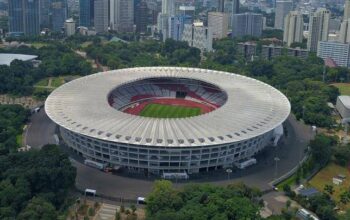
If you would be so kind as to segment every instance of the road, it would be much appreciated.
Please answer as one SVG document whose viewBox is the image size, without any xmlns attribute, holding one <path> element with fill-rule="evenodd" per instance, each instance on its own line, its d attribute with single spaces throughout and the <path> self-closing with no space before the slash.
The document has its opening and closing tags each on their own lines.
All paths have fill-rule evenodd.
<svg viewBox="0 0 350 220">
<path fill-rule="evenodd" d="M 281 176 L 286 173 L 299 164 L 299 161 L 303 158 L 305 149 L 309 140 L 312 136 L 312 131 L 310 126 L 306 126 L 296 121 L 294 117 L 290 116 L 285 124 L 288 132 L 286 137 L 281 141 L 282 143 L 277 148 L 273 147 L 268 147 L 264 152 L 257 156 L 258 164 L 244 170 L 233 172 L 230 176 L 230 180 L 224 171 L 220 171 L 198 176 L 191 176 L 190 182 L 209 182 L 218 185 L 225 185 L 236 182 L 243 182 L 247 185 L 257 187 L 263 190 L 272 189 L 269 183 L 277 177 Z M 83 161 L 80 157 L 63 147 L 70 154 L 73 165 L 77 168 L 77 173 L 76 184 L 77 188 L 83 190 L 86 188 L 96 189 L 98 194 L 101 194 L 119 198 L 134 199 L 138 196 L 145 196 L 151 191 L 154 179 L 141 178 L 140 176 L 131 177 L 124 174 L 116 175 L 108 174 L 87 166 L 77 161 Z M 54 123 L 50 120 L 42 109 L 39 113 L 35 114 L 31 117 L 31 122 L 26 137 L 27 144 L 38 149 L 48 143 L 54 143 L 53 135 L 55 134 L 56 127 Z M 277 174 L 276 176 L 275 156 L 280 159 L 277 165 Z M 178 188 L 186 183 L 174 183 Z"/>
</svg>

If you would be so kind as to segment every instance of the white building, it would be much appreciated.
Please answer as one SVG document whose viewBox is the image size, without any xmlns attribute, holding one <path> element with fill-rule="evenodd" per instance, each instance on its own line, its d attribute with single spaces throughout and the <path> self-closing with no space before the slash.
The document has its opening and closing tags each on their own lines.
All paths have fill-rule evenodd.
<svg viewBox="0 0 350 220">
<path fill-rule="evenodd" d="M 198 48 L 202 51 L 212 51 L 212 48 L 213 36 L 211 28 L 206 27 L 200 22 L 196 22 L 191 25 L 187 23 L 184 27 L 184 30 L 182 36 L 182 40 L 188 42 L 189 46 Z"/>
<path fill-rule="evenodd" d="M 303 18 L 302 14 L 298 11 L 292 11 L 288 13 L 289 14 L 285 17 L 284 26 L 284 32 L 283 41 L 287 44 L 288 48 L 292 43 L 297 42 L 302 42 L 303 38 L 303 24 L 304 26 Z"/>
<path fill-rule="evenodd" d="M 316 52 L 317 50 L 318 42 L 321 41 L 327 41 L 328 39 L 329 25 L 330 15 L 330 11 L 324 8 L 320 8 L 315 12 L 310 14 L 309 28 L 309 32 L 307 46 L 308 50 L 312 52 Z"/>
<path fill-rule="evenodd" d="M 321 41 L 319 41 L 317 52 L 317 56 L 323 59 L 331 58 L 338 66 L 346 67 L 350 67 L 350 44 L 346 44 L 337 42 Z"/>
<path fill-rule="evenodd" d="M 163 14 L 167 14 L 167 15 L 171 16 L 175 15 L 175 0 L 162 0 L 162 9 L 161 13 Z"/>
<path fill-rule="evenodd" d="M 134 30 L 134 0 L 110 0 L 110 14 L 109 12 L 110 20 L 110 26 L 112 30 L 115 30 L 119 32 L 133 32 Z"/>
<path fill-rule="evenodd" d="M 344 20 L 341 24 L 339 35 L 339 40 L 337 40 L 341 43 L 350 43 L 350 26 L 349 28 L 350 23 L 350 19 L 346 20 Z"/>
<path fill-rule="evenodd" d="M 76 22 L 72 19 L 74 18 L 69 18 L 71 19 L 67 19 L 64 24 L 64 28 L 66 36 L 70 36 L 75 34 L 76 30 Z"/>
<path fill-rule="evenodd" d="M 350 17 L 350 0 L 345 0 L 344 14 L 343 21 L 345 21 L 349 19 Z"/>
<path fill-rule="evenodd" d="M 95 0 L 94 3 L 94 22 L 95 30 L 97 33 L 106 32 L 108 31 L 108 0 Z"/>
<path fill-rule="evenodd" d="M 290 0 L 277 0 L 276 3 L 275 19 L 275 23 L 274 27 L 277 29 L 279 29 L 283 30 L 284 28 L 284 19 L 287 14 L 291 11 L 293 10 L 293 2 Z"/>
<path fill-rule="evenodd" d="M 208 15 L 208 27 L 212 29 L 214 39 L 219 39 L 227 37 L 228 29 L 228 21 L 229 17 L 228 14 L 221 12 L 209 12 Z"/>
<path fill-rule="evenodd" d="M 336 104 L 336 108 L 339 113 L 340 114 L 342 118 L 350 118 L 350 96 L 338 96 Z"/>
</svg>

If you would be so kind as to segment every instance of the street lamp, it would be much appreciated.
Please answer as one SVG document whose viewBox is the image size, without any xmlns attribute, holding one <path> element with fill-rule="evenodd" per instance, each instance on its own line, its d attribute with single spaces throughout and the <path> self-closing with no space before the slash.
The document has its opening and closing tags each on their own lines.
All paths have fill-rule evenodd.
<svg viewBox="0 0 350 220">
<path fill-rule="evenodd" d="M 274 157 L 275 165 L 275 179 L 277 179 L 277 165 L 279 160 L 280 162 L 280 157 L 279 159 L 276 155 L 276 157 Z"/>
<path fill-rule="evenodd" d="M 228 180 L 230 180 L 230 174 L 232 173 L 232 169 L 228 168 L 230 169 L 226 169 L 226 171 L 228 175 Z"/>
</svg>

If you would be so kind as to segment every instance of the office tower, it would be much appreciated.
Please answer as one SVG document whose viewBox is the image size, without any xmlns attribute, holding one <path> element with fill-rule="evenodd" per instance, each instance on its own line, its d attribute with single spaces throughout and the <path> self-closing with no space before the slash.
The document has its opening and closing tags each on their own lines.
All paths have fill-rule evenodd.
<svg viewBox="0 0 350 220">
<path fill-rule="evenodd" d="M 339 66 L 346 67 L 350 67 L 350 44 L 346 44 L 337 42 L 319 41 L 318 43 L 317 56 L 325 60 L 325 59 L 330 58 Z"/>
<path fill-rule="evenodd" d="M 284 19 L 287 14 L 291 11 L 293 10 L 293 2 L 290 0 L 277 0 L 276 2 L 275 19 L 275 26 L 274 24 L 275 29 L 279 29 L 283 30 L 284 28 Z"/>
<path fill-rule="evenodd" d="M 134 16 L 136 25 L 136 31 L 140 33 L 144 33 L 147 31 L 148 11 L 147 3 L 143 0 L 137 4 L 136 7 L 136 12 Z"/>
<path fill-rule="evenodd" d="M 41 29 L 46 28 L 50 28 L 50 16 L 51 0 L 40 0 L 40 25 Z"/>
<path fill-rule="evenodd" d="M 88 28 L 93 26 L 94 16 L 94 0 L 80 0 L 79 5 L 80 10 L 79 11 L 79 15 L 80 21 L 79 25 L 81 26 L 88 27 Z"/>
<path fill-rule="evenodd" d="M 240 8 L 240 0 L 232 0 L 232 13 L 235 14 L 239 14 Z"/>
<path fill-rule="evenodd" d="M 133 32 L 134 30 L 133 26 L 134 24 L 134 1 L 132 0 L 111 0 L 110 3 L 110 21 L 111 25 L 110 25 L 113 30 L 117 30 L 119 32 Z"/>
<path fill-rule="evenodd" d="M 312 52 L 317 52 L 318 42 L 321 41 L 327 41 L 328 39 L 329 22 L 330 16 L 330 11 L 324 8 L 321 8 L 317 10 L 317 11 L 310 14 L 309 25 L 309 33 L 307 45 L 308 50 Z"/>
<path fill-rule="evenodd" d="M 213 38 L 215 39 L 219 39 L 227 37 L 228 29 L 228 19 L 229 19 L 227 14 L 222 12 L 209 12 L 208 15 L 208 27 L 211 28 L 213 34 Z"/>
<path fill-rule="evenodd" d="M 168 14 L 166 15 L 171 16 L 175 15 L 175 0 L 162 0 L 162 9 L 161 13 L 164 14 Z"/>
<path fill-rule="evenodd" d="M 341 26 L 339 36 L 339 42 L 342 43 L 350 43 L 350 19 L 346 20 L 344 20 L 341 24 Z"/>
<path fill-rule="evenodd" d="M 345 0 L 344 14 L 343 21 L 345 21 L 349 19 L 350 17 L 350 0 Z"/>
<path fill-rule="evenodd" d="M 27 35 L 36 35 L 40 33 L 40 4 L 39 0 L 12 0 L 8 2 L 9 6 L 9 32 L 21 32 Z"/>
<path fill-rule="evenodd" d="M 70 36 L 75 34 L 76 30 L 76 22 L 71 18 L 69 19 L 67 19 L 64 24 L 64 28 L 66 36 Z"/>
<path fill-rule="evenodd" d="M 218 12 L 225 12 L 225 0 L 218 0 Z"/>
<path fill-rule="evenodd" d="M 192 17 L 188 15 L 179 15 L 177 16 L 173 16 L 169 17 L 169 21 L 168 26 L 169 28 L 168 37 L 173 39 L 177 41 L 181 41 L 184 28 L 184 27 L 186 24 L 190 24 L 190 26 L 193 22 L 192 21 Z"/>
<path fill-rule="evenodd" d="M 63 29 L 65 20 L 67 19 L 67 4 L 66 0 L 52 0 L 51 7 L 51 11 L 52 17 L 51 15 L 52 26 L 52 30 L 55 31 L 60 31 Z"/>
<path fill-rule="evenodd" d="M 179 15 L 186 15 L 191 17 L 192 19 L 193 20 L 195 16 L 195 6 L 186 6 L 183 5 L 179 6 Z"/>
<path fill-rule="evenodd" d="M 297 42 L 302 42 L 303 38 L 303 25 L 304 27 L 303 17 L 300 11 L 290 11 L 285 18 L 284 25 L 284 32 L 283 41 L 287 44 L 288 48 L 292 43 Z"/>
<path fill-rule="evenodd" d="M 95 0 L 94 5 L 94 23 L 95 31 L 98 33 L 107 32 L 108 30 L 108 0 Z"/>
<path fill-rule="evenodd" d="M 262 33 L 263 21 L 262 16 L 261 14 L 249 13 L 243 13 L 241 14 L 235 14 L 233 15 L 232 24 L 232 37 L 236 37 L 239 38 L 245 36 L 251 36 L 260 37 Z"/>
<path fill-rule="evenodd" d="M 189 46 L 198 48 L 199 49 L 203 52 L 208 51 L 212 51 L 212 45 L 213 39 L 212 32 L 210 28 L 204 26 L 202 22 L 196 22 L 192 24 L 185 24 L 184 29 L 182 36 L 182 41 L 184 41 L 188 42 Z"/>
</svg>

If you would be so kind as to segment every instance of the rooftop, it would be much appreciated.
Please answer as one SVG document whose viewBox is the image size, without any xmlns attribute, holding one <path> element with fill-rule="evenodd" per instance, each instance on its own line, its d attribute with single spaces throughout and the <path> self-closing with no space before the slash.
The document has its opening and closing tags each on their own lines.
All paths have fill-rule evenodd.
<svg viewBox="0 0 350 220">
<path fill-rule="evenodd" d="M 26 61 L 30 61 L 35 59 L 39 56 L 34 55 L 16 54 L 0 53 L 0 65 L 6 65 L 10 66 L 11 62 L 17 59 L 18 60 Z"/>
</svg>

